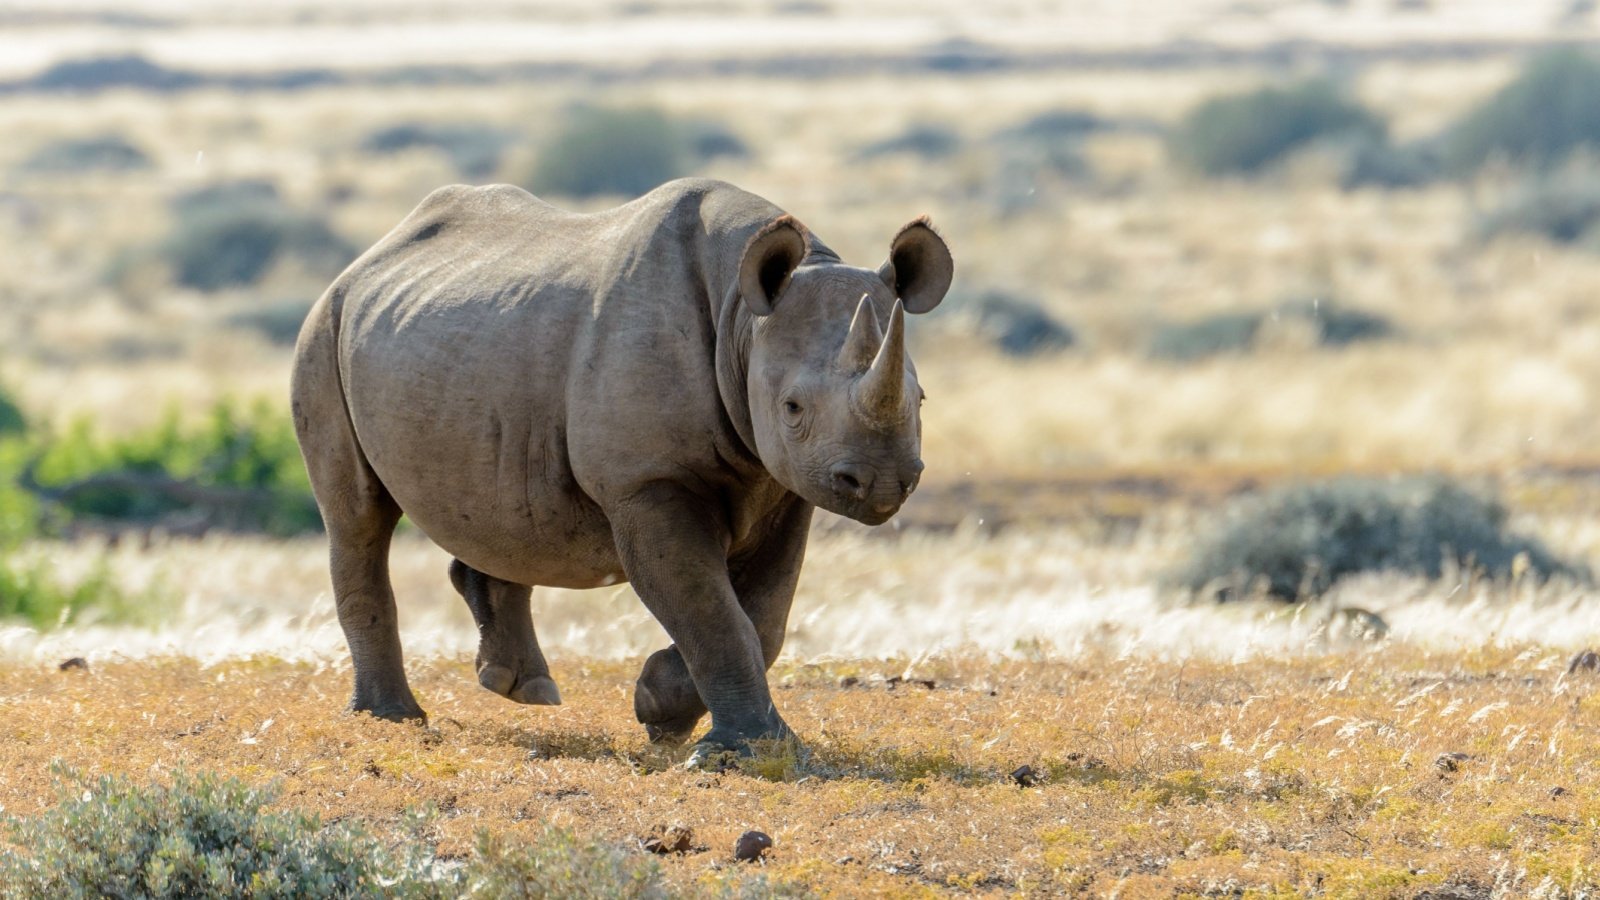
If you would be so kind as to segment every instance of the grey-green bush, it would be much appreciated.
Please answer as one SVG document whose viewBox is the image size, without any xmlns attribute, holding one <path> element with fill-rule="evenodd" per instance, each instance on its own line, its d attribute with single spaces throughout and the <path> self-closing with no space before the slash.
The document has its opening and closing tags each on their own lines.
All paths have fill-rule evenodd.
<svg viewBox="0 0 1600 900">
<path fill-rule="evenodd" d="M 1151 336 L 1147 346 L 1147 354 L 1155 359 L 1173 362 L 1191 362 L 1220 355 L 1244 353 L 1252 347 L 1264 317 L 1259 312 L 1223 312 L 1184 322 L 1160 324 Z"/>
<path fill-rule="evenodd" d="M 618 195 L 632 197 L 641 195 L 662 183 L 686 174 L 690 150 L 684 130 L 660 110 L 644 107 L 627 108 L 586 108 L 574 111 L 561 128 L 542 148 L 528 183 L 533 193 L 579 197 Z"/>
<path fill-rule="evenodd" d="M 368 134 L 360 144 L 365 152 L 381 155 L 392 154 L 415 148 L 433 149 L 443 154 L 463 176 L 475 179 L 487 178 L 498 169 L 504 152 L 514 142 L 514 137 L 504 130 L 480 124 L 409 122 L 380 128 Z"/>
<path fill-rule="evenodd" d="M 1485 242 L 1504 235 L 1537 235 L 1558 243 L 1585 243 L 1600 248 L 1600 174 L 1575 171 L 1549 177 L 1536 178 L 1522 185 L 1498 204 L 1475 218 L 1471 226 L 1471 236 Z"/>
<path fill-rule="evenodd" d="M 1560 162 L 1579 149 L 1600 150 L 1600 60 L 1582 51 L 1568 49 L 1548 52 L 1532 59 L 1519 76 L 1448 129 L 1444 136 L 1445 158 L 1454 171 L 1468 172 L 1491 160 L 1504 159 L 1515 164 L 1546 168 Z"/>
<path fill-rule="evenodd" d="M 1179 161 L 1206 175 L 1251 175 L 1261 171 L 1317 140 L 1381 137 L 1386 133 L 1386 122 L 1360 104 L 1345 97 L 1334 84 L 1315 79 L 1285 88 L 1270 87 L 1247 93 L 1210 98 L 1189 112 L 1169 139 L 1171 152 Z"/>
<path fill-rule="evenodd" d="M 1534 538 L 1509 532 L 1506 510 L 1497 502 L 1443 478 L 1393 480 L 1347 478 L 1321 483 L 1289 486 L 1238 501 L 1211 535 L 1199 541 L 1188 561 L 1172 574 L 1172 580 L 1189 591 L 1211 593 L 1219 599 L 1234 599 L 1260 590 L 1275 598 L 1292 601 L 1322 594 L 1343 577 L 1362 572 L 1397 572 L 1438 579 L 1447 567 L 1475 570 L 1499 579 L 1512 574 L 1515 559 L 1522 556 L 1533 576 L 1587 578 L 1585 570 L 1557 558 Z"/>
<path fill-rule="evenodd" d="M 23 434 L 27 429 L 28 423 L 26 417 L 21 408 L 9 392 L 0 385 L 0 438 Z"/>
<path fill-rule="evenodd" d="M 152 162 L 145 152 L 122 137 L 115 135 L 102 135 L 90 137 L 65 139 L 48 143 L 40 147 L 23 162 L 21 167 L 25 171 L 36 173 L 68 174 L 95 171 L 134 171 L 152 168 Z"/>
<path fill-rule="evenodd" d="M 913 124 L 902 132 L 863 146 L 856 153 L 857 159 L 873 159 L 886 156 L 903 155 L 916 156 L 931 160 L 945 159 L 955 154 L 961 147 L 961 136 L 952 129 L 942 125 L 927 123 Z"/>
<path fill-rule="evenodd" d="M 20 852 L 0 854 L 0 897 L 18 900 L 54 897 L 186 898 L 191 897 L 328 898 L 451 897 L 434 882 L 416 876 L 424 870 L 425 856 L 392 853 L 380 842 L 349 822 L 325 823 L 313 815 L 267 810 L 276 793 L 231 780 L 179 771 L 169 786 L 137 784 L 111 776 L 92 781 L 68 774 L 57 806 L 29 820 L 9 820 L 10 841 Z"/>
<path fill-rule="evenodd" d="M 354 247 L 331 230 L 321 218 L 288 207 L 270 184 L 250 181 L 207 188 L 177 197 L 173 204 L 176 219 L 173 230 L 161 247 L 179 283 L 205 291 L 256 283 L 277 260 L 291 254 L 318 271 L 330 274 L 345 266 L 358 253 Z"/>
<path fill-rule="evenodd" d="M 1361 342 L 1387 339 L 1398 335 L 1398 330 L 1389 319 L 1378 313 L 1347 307 L 1335 301 L 1315 296 L 1297 296 L 1286 299 L 1278 304 L 1276 315 L 1310 323 L 1314 328 L 1318 345 L 1323 347 L 1338 348 Z"/>
<path fill-rule="evenodd" d="M 1049 314 L 1036 301 L 1005 291 L 989 290 L 970 299 L 956 298 L 958 306 L 971 317 L 978 333 L 992 341 L 1000 350 L 1008 355 L 1021 357 L 1038 355 L 1071 348 L 1078 341 L 1075 331 Z"/>
</svg>

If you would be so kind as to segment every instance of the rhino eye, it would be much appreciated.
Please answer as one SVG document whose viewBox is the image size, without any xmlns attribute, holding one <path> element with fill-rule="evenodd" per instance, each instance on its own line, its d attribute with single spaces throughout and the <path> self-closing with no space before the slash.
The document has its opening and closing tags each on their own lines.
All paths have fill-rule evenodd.
<svg viewBox="0 0 1600 900">
<path fill-rule="evenodd" d="M 801 412 L 801 406 L 793 400 L 785 400 L 783 403 L 783 408 L 788 415 L 795 416 Z"/>
</svg>

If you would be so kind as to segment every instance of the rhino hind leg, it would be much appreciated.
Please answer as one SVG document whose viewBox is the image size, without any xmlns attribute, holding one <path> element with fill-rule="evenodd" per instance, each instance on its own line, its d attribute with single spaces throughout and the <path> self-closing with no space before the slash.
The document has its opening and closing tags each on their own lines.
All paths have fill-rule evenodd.
<svg viewBox="0 0 1600 900">
<path fill-rule="evenodd" d="M 676 746 L 686 742 L 708 710 L 698 693 L 685 661 L 677 647 L 673 645 L 652 654 L 647 660 L 636 682 L 634 704 L 636 719 L 645 726 L 649 740 L 654 743 Z"/>
<path fill-rule="evenodd" d="M 292 400 L 294 424 L 329 540 L 331 577 L 337 615 L 351 652 L 355 682 L 348 709 L 395 721 L 425 721 L 426 717 L 409 686 L 404 669 L 395 601 L 388 565 L 391 539 L 402 512 L 369 464 L 354 433 L 339 384 L 329 305 L 339 298 L 331 291 L 314 310 L 303 333 L 293 375 Z"/>
<path fill-rule="evenodd" d="M 536 705 L 561 705 L 560 693 L 539 647 L 531 617 L 531 588 L 495 578 L 472 568 L 459 560 L 453 560 L 450 567 L 450 578 L 457 591 L 462 595 L 474 617 L 480 636 L 476 667 L 480 685 L 517 703 Z"/>
</svg>

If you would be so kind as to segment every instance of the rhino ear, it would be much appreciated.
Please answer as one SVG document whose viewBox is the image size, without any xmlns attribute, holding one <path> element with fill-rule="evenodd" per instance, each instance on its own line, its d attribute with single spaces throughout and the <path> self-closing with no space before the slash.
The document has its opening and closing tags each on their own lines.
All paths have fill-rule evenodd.
<svg viewBox="0 0 1600 900">
<path fill-rule="evenodd" d="M 790 216 L 784 215 L 767 224 L 751 238 L 744 251 L 739 270 L 739 289 L 745 304 L 752 313 L 759 316 L 770 315 L 778 298 L 805 256 L 806 240 L 803 227 Z"/>
<path fill-rule="evenodd" d="M 906 225 L 893 239 L 889 258 L 879 269 L 880 276 L 903 302 L 906 311 L 912 313 L 926 313 L 938 306 L 952 283 L 954 270 L 953 259 L 947 246 L 924 216 Z"/>
</svg>

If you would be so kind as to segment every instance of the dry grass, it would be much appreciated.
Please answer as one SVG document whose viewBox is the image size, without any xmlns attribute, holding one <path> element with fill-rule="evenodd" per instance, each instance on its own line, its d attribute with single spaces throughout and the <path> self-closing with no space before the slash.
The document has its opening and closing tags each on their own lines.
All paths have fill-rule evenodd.
<svg viewBox="0 0 1600 900">
<path fill-rule="evenodd" d="M 777 840 L 768 872 L 835 896 L 1092 892 L 1125 896 L 1216 894 L 1412 897 L 1425 888 L 1457 884 L 1472 893 L 1571 895 L 1600 888 L 1592 783 L 1600 772 L 1593 722 L 1596 674 L 1563 675 L 1565 658 L 1536 648 L 1440 653 L 1395 649 L 1234 664 L 1193 661 L 1180 665 L 1088 654 L 1067 663 L 949 658 L 925 673 L 935 687 L 883 682 L 907 661 L 779 666 L 777 702 L 812 747 L 809 760 L 768 756 L 721 775 L 673 769 L 676 757 L 650 748 L 628 715 L 634 664 L 565 659 L 554 667 L 568 704 L 558 709 L 517 708 L 477 688 L 463 659 L 431 660 L 411 667 L 434 724 L 427 730 L 337 714 L 350 675 L 343 665 L 292 664 L 261 658 L 205 666 L 183 659 L 100 663 L 84 674 L 22 664 L 0 668 L 0 802 L 12 815 L 38 811 L 54 797 L 49 765 L 55 759 L 86 772 L 159 778 L 179 765 L 284 784 L 282 803 L 393 830 L 406 808 L 430 804 L 441 812 L 431 834 L 446 855 L 464 853 L 478 828 L 526 837 L 551 822 L 619 842 L 641 840 L 657 824 L 685 823 L 695 831 L 695 852 L 665 860 L 671 878 L 685 885 L 729 861 L 733 839 L 746 828 L 764 829 Z M 1019 789 L 1007 775 L 1024 763 L 1049 776 L 1044 785 Z"/>
</svg>

